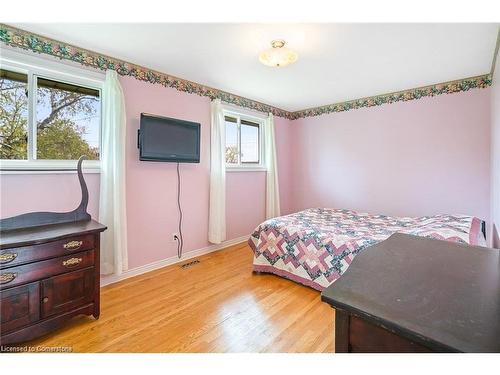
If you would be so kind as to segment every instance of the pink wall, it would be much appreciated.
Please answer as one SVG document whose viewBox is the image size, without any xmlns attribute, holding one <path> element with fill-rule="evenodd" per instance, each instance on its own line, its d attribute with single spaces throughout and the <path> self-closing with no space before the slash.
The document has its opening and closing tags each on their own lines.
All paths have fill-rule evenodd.
<svg viewBox="0 0 500 375">
<path fill-rule="evenodd" d="M 210 128 L 210 99 L 138 81 L 132 78 L 121 78 L 127 108 L 127 204 L 128 216 L 129 268 L 133 268 L 176 255 L 176 244 L 171 241 L 171 233 L 178 232 L 177 225 L 178 217 L 176 195 L 177 181 L 175 164 L 165 163 L 139 162 L 136 144 L 140 112 L 146 112 L 194 121 L 201 123 L 201 164 L 181 164 L 182 192 L 182 205 L 184 213 L 183 228 L 185 251 L 199 249 L 209 245 L 207 238 L 208 226 Z M 21 213 L 40 210 L 61 211 L 69 210 L 77 206 L 80 195 L 76 174 L 49 174 L 25 175 L 0 175 L 0 217 L 7 217 Z M 232 172 L 227 174 L 227 238 L 232 239 L 247 235 L 265 218 L 265 172 Z M 289 162 L 287 158 L 290 120 L 275 118 L 279 169 L 283 171 L 280 177 L 283 206 L 286 211 L 291 204 L 287 189 L 289 178 Z M 99 174 L 86 174 L 90 195 L 89 211 L 95 219 L 98 214 Z"/>
<path fill-rule="evenodd" d="M 493 228 L 492 232 L 493 246 L 500 249 L 499 229 L 500 231 L 500 77 L 500 59 L 497 59 L 495 69 L 495 73 L 491 90 L 491 145 L 491 213 Z"/>
<path fill-rule="evenodd" d="M 291 147 L 292 135 L 291 130 L 295 121 L 290 121 L 283 118 L 274 117 L 275 129 L 275 138 L 277 153 L 278 173 L 279 181 L 280 201 L 281 215 L 292 213 L 294 210 L 294 206 L 291 193 L 293 185 L 292 174 L 292 155 L 294 151 Z"/>
<path fill-rule="evenodd" d="M 0 175 L 0 217 L 3 218 L 12 216 L 23 213 L 35 211 L 58 211 L 62 212 L 71 210 L 77 207 L 81 198 L 80 187 L 77 176 L 74 172 L 65 174 L 4 174 Z M 86 173 L 85 176 L 89 191 L 89 200 L 88 211 L 93 217 L 97 217 L 99 204 L 99 174 L 91 173 Z"/>
<path fill-rule="evenodd" d="M 178 217 L 176 195 L 177 184 L 176 165 L 172 163 L 140 162 L 137 146 L 137 132 L 139 125 L 140 112 L 145 112 L 159 115 L 184 119 L 201 123 L 201 164 L 181 164 L 182 192 L 182 205 L 184 213 L 183 229 L 185 249 L 187 251 L 207 246 L 209 169 L 210 109 L 209 99 L 183 93 L 157 85 L 152 85 L 130 78 L 120 78 L 124 92 L 127 116 L 127 207 L 128 225 L 129 267 L 132 268 L 176 255 L 176 245 L 171 239 L 171 233 L 178 232 L 177 225 Z"/>
<path fill-rule="evenodd" d="M 489 221 L 490 206 L 490 89 L 478 89 L 466 92 L 327 115 L 294 121 L 291 126 L 293 135 L 291 143 L 294 166 L 292 197 L 295 210 L 316 206 L 344 208 L 391 215 L 426 215 L 440 213 L 460 213 L 474 215 Z"/>
</svg>

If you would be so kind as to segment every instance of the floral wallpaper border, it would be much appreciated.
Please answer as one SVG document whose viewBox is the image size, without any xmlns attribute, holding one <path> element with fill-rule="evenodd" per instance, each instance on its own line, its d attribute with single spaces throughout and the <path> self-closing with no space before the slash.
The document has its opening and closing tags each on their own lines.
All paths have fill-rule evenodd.
<svg viewBox="0 0 500 375">
<path fill-rule="evenodd" d="M 290 118 L 295 119 L 310 117 L 336 112 L 342 112 L 362 108 L 377 106 L 394 103 L 420 99 L 426 97 L 430 97 L 438 95 L 455 93 L 477 88 L 485 88 L 491 85 L 492 81 L 490 74 L 483 75 L 444 83 L 443 83 L 412 89 L 402 91 L 394 93 L 380 95 L 344 102 L 292 112 Z"/>
<path fill-rule="evenodd" d="M 30 33 L 4 24 L 0 24 L 0 41 L 7 45 L 38 53 L 45 54 L 101 70 L 113 69 L 123 76 L 130 76 L 142 81 L 173 88 L 180 91 L 214 99 L 218 98 L 228 103 L 262 112 L 270 112 L 277 116 L 293 120 L 297 119 L 350 110 L 419 99 L 438 95 L 455 93 L 477 88 L 485 88 L 491 85 L 492 81 L 491 74 L 487 74 L 433 85 L 359 99 L 291 112 L 233 94 L 159 72 L 137 65 L 90 51 L 51 39 Z"/>
</svg>

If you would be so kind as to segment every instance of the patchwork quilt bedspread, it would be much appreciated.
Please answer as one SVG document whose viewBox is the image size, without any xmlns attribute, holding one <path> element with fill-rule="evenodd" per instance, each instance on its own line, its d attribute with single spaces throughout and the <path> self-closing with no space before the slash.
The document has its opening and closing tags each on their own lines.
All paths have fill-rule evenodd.
<svg viewBox="0 0 500 375">
<path fill-rule="evenodd" d="M 271 273 L 293 280 L 321 291 L 338 279 L 347 269 L 357 254 L 368 247 L 386 239 L 396 232 L 474 245 L 484 245 L 484 238 L 481 233 L 481 220 L 475 217 L 462 215 L 439 215 L 419 217 L 394 217 L 382 215 L 371 215 L 348 210 L 316 208 L 268 220 L 259 225 L 251 236 L 248 242 L 254 252 L 253 267 L 255 271 Z"/>
</svg>

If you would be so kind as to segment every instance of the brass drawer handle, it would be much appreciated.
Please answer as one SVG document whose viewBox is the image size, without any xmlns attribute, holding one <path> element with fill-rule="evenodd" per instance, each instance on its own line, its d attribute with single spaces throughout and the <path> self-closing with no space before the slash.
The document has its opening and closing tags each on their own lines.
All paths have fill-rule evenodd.
<svg viewBox="0 0 500 375">
<path fill-rule="evenodd" d="M 0 274 L 0 284 L 6 284 L 12 281 L 16 278 L 18 274 L 13 272 L 8 272 Z"/>
<path fill-rule="evenodd" d="M 83 242 L 84 241 L 71 241 L 63 245 L 63 248 L 67 250 L 73 250 L 78 249 L 82 246 Z"/>
<path fill-rule="evenodd" d="M 62 262 L 62 265 L 66 267 L 73 267 L 81 263 L 84 260 L 81 258 L 71 258 Z"/>
<path fill-rule="evenodd" d="M 0 254 L 0 264 L 5 264 L 13 261 L 18 255 L 19 254 L 15 253 L 5 252 L 7 253 Z"/>
</svg>

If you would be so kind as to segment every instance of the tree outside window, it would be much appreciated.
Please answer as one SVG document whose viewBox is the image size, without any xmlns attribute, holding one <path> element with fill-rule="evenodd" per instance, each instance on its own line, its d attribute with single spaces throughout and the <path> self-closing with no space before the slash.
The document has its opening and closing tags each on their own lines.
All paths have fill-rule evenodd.
<svg viewBox="0 0 500 375">
<path fill-rule="evenodd" d="M 28 116 L 28 96 L 31 91 L 36 95 L 36 146 L 34 151 L 37 159 L 66 160 L 76 160 L 82 155 L 91 160 L 99 160 L 100 124 L 100 98 L 99 91 L 75 85 L 42 78 L 36 76 L 37 90 L 30 90 L 26 74 L 0 70 L 0 159 L 28 159 L 28 125 L 30 120 Z"/>
</svg>

